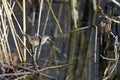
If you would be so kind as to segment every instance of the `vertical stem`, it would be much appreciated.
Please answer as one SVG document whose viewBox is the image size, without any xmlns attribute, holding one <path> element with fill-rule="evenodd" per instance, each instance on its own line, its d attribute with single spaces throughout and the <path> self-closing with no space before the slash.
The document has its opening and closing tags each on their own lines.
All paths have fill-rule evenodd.
<svg viewBox="0 0 120 80">
<path fill-rule="evenodd" d="M 12 21 L 10 10 L 9 10 L 7 5 L 6 0 L 2 0 L 3 5 L 8 19 L 8 23 L 9 23 L 12 34 L 15 44 L 15 45 L 17 49 L 20 60 L 22 63 L 24 61 L 24 57 L 22 57 L 23 55 L 20 49 L 20 45 L 18 43 L 16 36 L 17 33 L 16 33 L 13 22 Z"/>
<path fill-rule="evenodd" d="M 78 5 L 77 3 L 79 2 L 76 0 L 70 0 L 71 8 L 71 17 L 73 21 L 75 29 L 76 28 L 78 27 L 77 23 L 78 17 L 79 19 L 79 14 L 77 9 Z"/>
<path fill-rule="evenodd" d="M 69 46 L 70 44 L 69 49 L 68 62 L 67 60 L 68 64 L 74 63 L 75 57 L 76 43 L 76 33 L 71 33 L 70 35 L 70 39 Z M 71 10 L 71 14 L 72 14 L 71 18 L 72 24 L 71 25 L 71 29 L 73 29 L 73 30 L 77 28 L 78 24 L 77 26 L 76 20 L 79 18 L 75 16 L 78 16 L 78 14 L 76 14 L 76 10 L 78 12 L 76 9 L 77 5 L 76 2 L 77 4 L 77 0 L 72 1 L 74 0 L 70 0 Z M 73 80 L 73 77 L 74 73 L 73 75 L 74 71 L 73 70 L 75 66 L 73 65 L 69 67 L 68 68 L 66 74 L 66 80 Z M 75 12 L 74 13 L 74 11 L 75 11 Z"/>
<path fill-rule="evenodd" d="M 11 63 L 12 63 L 12 60 L 10 48 L 7 37 L 7 31 L 6 24 L 6 20 L 3 20 L 3 17 L 1 16 L 0 15 L 1 19 L 1 20 L 3 28 L 3 34 L 1 28 L 0 31 L 3 36 L 4 35 L 7 47 L 6 50 L 8 49 L 8 57 Z"/>
<path fill-rule="evenodd" d="M 94 11 L 93 15 L 93 19 L 92 23 L 94 26 L 96 19 L 97 7 L 97 5 L 96 0 L 93 0 L 93 13 Z"/>
<path fill-rule="evenodd" d="M 47 0 L 48 5 L 50 6 L 50 10 L 53 17 L 59 29 L 61 34 L 63 33 L 59 22 L 56 16 L 54 11 L 51 6 L 49 0 Z"/>
<path fill-rule="evenodd" d="M 91 29 L 89 39 L 88 43 L 89 41 L 88 46 L 88 47 L 86 51 L 87 51 L 86 54 L 83 64 L 83 66 L 81 70 L 82 70 L 82 71 L 81 75 L 80 80 L 84 80 L 85 76 L 88 76 L 84 74 L 88 73 L 87 70 L 88 65 L 87 67 L 86 64 L 87 66 L 90 59 L 90 57 L 89 59 L 91 51 L 91 47 L 93 36 L 93 29 Z M 88 80 L 90 80 L 89 78 Z M 90 77 L 90 74 L 89 75 Z"/>
<path fill-rule="evenodd" d="M 25 1 L 26 0 L 23 0 L 23 32 L 26 33 L 26 11 L 25 6 L 26 8 Z M 24 51 L 25 63 L 26 61 L 26 48 L 24 46 Z M 26 38 L 24 34 L 23 39 L 24 44 L 26 47 Z"/>
<path fill-rule="evenodd" d="M 94 79 L 96 80 L 97 78 L 97 73 L 96 73 L 98 69 L 96 68 L 99 68 L 95 66 L 98 65 L 97 62 L 97 57 L 98 57 L 97 53 L 98 41 L 97 43 L 98 38 L 97 34 L 98 36 L 98 27 L 96 25 L 95 30 L 95 43 L 94 47 L 95 45 L 94 56 L 94 64 L 95 62 L 94 66 L 95 70 L 94 68 L 94 77 L 95 75 Z"/>
<path fill-rule="evenodd" d="M 79 79 L 81 71 L 81 70 L 83 63 L 83 59 L 84 55 L 83 57 L 84 54 L 82 54 L 83 52 L 84 47 L 85 49 L 85 36 L 84 31 L 81 31 L 80 34 L 79 44 L 79 48 L 77 58 L 77 63 L 76 61 L 77 64 L 75 69 L 74 80 L 75 80 Z"/>
<path fill-rule="evenodd" d="M 46 19 L 43 31 L 43 35 L 42 33 L 43 37 L 45 35 L 45 31 L 47 26 L 47 23 L 49 19 L 50 11 L 50 7 L 52 4 L 52 0 L 51 0 L 48 10 Z"/>
<path fill-rule="evenodd" d="M 95 46 L 94 59 L 94 63 L 96 63 L 96 59 L 97 49 L 97 41 L 98 29 L 96 25 L 95 30 Z"/>
<path fill-rule="evenodd" d="M 40 25 L 41 20 L 41 16 L 43 5 L 44 0 L 41 0 L 40 4 L 39 13 L 39 17 L 38 24 L 37 35 L 39 35 Z"/>
</svg>

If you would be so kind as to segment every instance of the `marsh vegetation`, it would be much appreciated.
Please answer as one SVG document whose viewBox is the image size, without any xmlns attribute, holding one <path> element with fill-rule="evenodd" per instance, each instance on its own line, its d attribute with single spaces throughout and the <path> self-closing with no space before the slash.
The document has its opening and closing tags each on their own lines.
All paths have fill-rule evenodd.
<svg viewBox="0 0 120 80">
<path fill-rule="evenodd" d="M 0 79 L 5 80 L 120 80 L 120 64 L 119 60 L 120 46 L 119 40 L 120 34 L 120 30 L 119 26 L 120 22 L 120 11 L 119 13 L 120 6 L 120 2 L 117 0 L 0 0 Z"/>
</svg>

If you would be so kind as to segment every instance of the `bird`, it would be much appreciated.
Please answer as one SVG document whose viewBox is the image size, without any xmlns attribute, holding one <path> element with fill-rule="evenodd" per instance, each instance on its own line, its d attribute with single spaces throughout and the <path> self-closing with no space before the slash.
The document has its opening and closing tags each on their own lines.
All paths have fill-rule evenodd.
<svg viewBox="0 0 120 80">
<path fill-rule="evenodd" d="M 36 69 L 38 70 L 37 60 L 39 59 L 40 54 L 42 45 L 43 45 L 48 42 L 51 41 L 50 37 L 48 36 L 43 36 L 37 35 L 39 36 L 35 35 L 35 36 L 26 35 L 29 41 L 32 46 L 34 55 L 33 54 L 33 59 Z M 36 52 L 38 46 L 39 48 L 39 52 L 37 54 Z M 36 59 L 36 57 L 37 57 L 37 58 Z"/>
<path fill-rule="evenodd" d="M 29 41 L 32 46 L 36 47 L 40 45 L 42 45 L 49 42 L 50 41 L 51 41 L 50 37 L 48 36 L 39 36 L 41 35 L 37 36 L 33 36 L 27 35 L 27 37 Z"/>
</svg>

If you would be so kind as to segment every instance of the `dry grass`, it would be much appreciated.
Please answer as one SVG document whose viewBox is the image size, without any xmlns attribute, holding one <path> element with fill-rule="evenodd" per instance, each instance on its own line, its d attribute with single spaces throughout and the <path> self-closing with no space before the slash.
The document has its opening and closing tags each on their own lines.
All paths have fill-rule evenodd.
<svg viewBox="0 0 120 80">
<path fill-rule="evenodd" d="M 113 16 L 112 13 L 106 14 L 100 3 L 101 1 L 92 0 L 87 2 L 87 0 L 79 0 L 81 1 L 75 0 L 66 1 L 46 0 L 47 1 L 41 0 L 23 0 L 23 2 L 16 0 L 1 0 L 0 3 L 0 74 L 0 79 L 29 80 L 33 79 L 34 80 L 47 80 L 45 79 L 52 80 L 92 80 L 91 76 L 94 76 L 94 79 L 108 80 L 114 78 L 115 72 L 117 68 L 119 56 L 118 52 L 119 44 L 118 40 L 118 36 L 113 33 L 111 29 L 112 25 L 112 21 L 113 22 L 120 24 L 118 17 Z M 26 36 L 28 35 L 38 37 L 39 46 L 35 46 L 31 44 Z M 112 45 L 113 49 L 112 52 L 115 57 L 114 59 L 112 58 L 105 57 L 104 52 L 106 53 L 110 51 L 110 44 L 114 44 Z M 38 36 L 46 36 L 46 34 L 50 38 L 49 42 L 43 40 L 43 45 Z M 112 3 L 119 6 L 119 2 L 115 0 L 111 0 Z M 81 5 L 84 7 L 84 10 L 80 10 Z M 110 43 L 109 39 L 113 39 L 113 43 Z M 107 64 L 104 64 L 105 60 L 108 60 Z M 100 70 L 100 78 L 98 74 Z M 39 60 L 38 57 L 39 53 L 40 55 Z M 105 65 L 102 68 L 101 65 Z M 109 37 L 111 34 L 112 38 Z M 111 8 L 110 12 L 113 10 Z M 101 62 L 101 58 L 103 62 Z M 102 53 L 101 48 L 103 51 Z M 106 42 L 106 44 L 103 43 Z"/>
</svg>

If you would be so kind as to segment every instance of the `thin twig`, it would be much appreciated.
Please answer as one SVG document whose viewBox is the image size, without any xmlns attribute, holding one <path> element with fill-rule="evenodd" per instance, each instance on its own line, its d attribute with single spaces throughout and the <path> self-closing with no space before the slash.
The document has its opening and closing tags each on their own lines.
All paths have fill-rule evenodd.
<svg viewBox="0 0 120 80">
<path fill-rule="evenodd" d="M 94 27 L 85 26 L 80 28 L 79 28 L 66 32 L 65 32 L 61 34 L 57 34 L 59 35 L 53 36 L 53 37 L 57 38 L 68 35 L 72 33 L 74 33 L 84 30 L 89 29 Z"/>
<path fill-rule="evenodd" d="M 21 11 L 23 11 L 23 10 L 22 6 L 18 0 L 16 0 L 16 2 L 18 5 Z M 32 22 L 29 16 L 27 16 L 28 21 L 31 23 L 32 23 Z"/>
<path fill-rule="evenodd" d="M 26 75 L 35 74 L 32 72 L 21 72 L 17 73 L 11 73 L 5 74 L 1 74 L 0 77 L 11 76 L 17 76 Z M 41 75 L 51 79 L 55 79 L 53 77 L 40 73 L 39 74 Z"/>
<path fill-rule="evenodd" d="M 40 3 L 39 11 L 39 15 L 38 26 L 37 33 L 37 37 L 39 34 L 40 27 L 41 19 L 42 12 L 44 1 L 44 0 L 41 0 Z"/>
<path fill-rule="evenodd" d="M 114 46 L 115 59 L 107 58 L 101 55 L 102 58 L 108 60 L 110 60 L 109 64 L 108 65 L 106 69 L 105 70 L 104 75 L 102 80 L 110 79 L 112 76 L 115 70 L 118 63 L 119 55 L 117 51 L 119 50 L 117 50 L 118 48 L 117 44 L 118 46 L 118 36 L 115 36 L 111 31 L 110 33 L 113 37 L 115 39 Z M 111 60 L 115 60 L 114 61 L 114 63 L 111 62 Z"/>
<path fill-rule="evenodd" d="M 29 50 L 26 45 L 25 46 L 22 40 L 17 33 L 16 35 L 20 41 L 26 49 L 30 55 L 31 56 L 32 56 L 31 52 Z"/>
<path fill-rule="evenodd" d="M 118 1 L 114 0 L 109 0 L 111 1 L 115 4 L 120 7 L 120 3 Z"/>
<path fill-rule="evenodd" d="M 16 21 L 19 28 L 22 33 L 24 33 L 19 22 L 18 21 L 14 13 L 12 8 L 11 8 L 9 3 L 7 3 L 10 9 L 11 13 L 13 16 L 15 20 Z"/>
<path fill-rule="evenodd" d="M 95 36 L 95 46 L 94 59 L 94 63 L 96 63 L 96 59 L 97 49 L 97 41 L 98 29 L 96 25 L 95 29 L 95 33 L 96 31 Z"/>
<path fill-rule="evenodd" d="M 39 72 L 50 69 L 59 68 L 66 67 L 74 64 L 65 64 L 63 65 L 59 65 L 55 66 L 47 67 L 44 68 L 39 70 Z"/>
<path fill-rule="evenodd" d="M 102 17 L 104 17 L 109 20 L 114 22 L 120 24 L 120 20 L 119 16 L 114 17 L 116 16 L 111 16 L 110 14 L 110 16 L 104 13 L 104 11 L 101 7 L 97 7 L 99 8 L 100 11 L 101 9 Z M 100 15 L 100 17 L 101 17 L 101 16 Z"/>
<path fill-rule="evenodd" d="M 54 12 L 50 4 L 49 0 L 46 0 L 49 6 L 50 6 L 50 10 L 54 18 L 59 29 L 61 34 L 63 33 L 59 22 L 56 17 Z"/>
<path fill-rule="evenodd" d="M 54 0 L 51 0 L 50 4 L 47 15 L 44 27 L 43 32 L 43 37 L 45 34 L 45 32 L 47 25 L 50 13 L 50 6 L 52 5 L 52 1 Z"/>
<path fill-rule="evenodd" d="M 23 0 L 23 31 L 26 35 L 26 0 Z M 24 51 L 23 49 L 24 55 L 24 60 L 26 63 L 26 48 L 24 46 Z M 26 47 L 26 36 L 24 34 L 23 39 L 24 44 Z"/>
<path fill-rule="evenodd" d="M 8 28 L 3 19 L 3 16 L 1 16 L 0 15 L 2 24 L 3 30 L 3 34 L 1 29 L 0 27 L 0 31 L 3 36 L 5 40 L 3 41 L 5 41 L 7 46 L 6 45 L 7 49 L 6 47 L 6 54 L 8 52 L 9 60 L 11 60 L 7 62 L 12 62 L 12 58 L 10 53 L 11 53 L 10 47 L 7 36 L 7 32 Z M 5 45 L 4 44 L 4 46 L 5 46 Z M 7 50 L 8 48 L 8 51 Z"/>
</svg>

